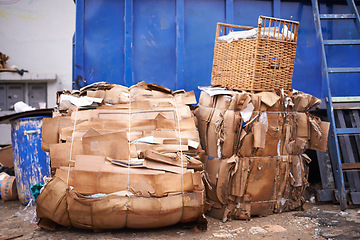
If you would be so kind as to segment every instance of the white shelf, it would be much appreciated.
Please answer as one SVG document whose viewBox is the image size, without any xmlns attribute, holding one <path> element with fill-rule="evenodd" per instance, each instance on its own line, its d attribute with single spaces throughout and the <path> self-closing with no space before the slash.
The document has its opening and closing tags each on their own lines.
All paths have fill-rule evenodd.
<svg viewBox="0 0 360 240">
<path fill-rule="evenodd" d="M 39 73 L 37 74 L 33 73 L 29 73 L 25 72 L 22 76 L 19 74 L 15 72 L 0 72 L 0 83 L 11 82 L 49 82 L 56 81 L 57 75 L 54 73 Z"/>
</svg>

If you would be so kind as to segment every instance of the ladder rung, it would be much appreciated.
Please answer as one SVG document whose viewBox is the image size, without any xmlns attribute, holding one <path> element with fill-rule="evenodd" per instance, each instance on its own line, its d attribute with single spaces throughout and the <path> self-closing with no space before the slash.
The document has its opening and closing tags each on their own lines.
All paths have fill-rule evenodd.
<svg viewBox="0 0 360 240">
<path fill-rule="evenodd" d="M 338 135 L 353 134 L 360 134 L 360 128 L 338 128 L 337 127 L 336 132 Z"/>
<path fill-rule="evenodd" d="M 354 14 L 319 14 L 319 18 L 323 20 L 327 20 L 342 19 L 356 19 L 356 15 Z"/>
<path fill-rule="evenodd" d="M 360 72 L 360 67 L 351 67 L 347 68 L 328 68 L 328 73 L 356 73 Z"/>
<path fill-rule="evenodd" d="M 323 40 L 324 45 L 358 45 L 360 44 L 360 40 L 356 39 L 357 40 Z"/>
<path fill-rule="evenodd" d="M 360 102 L 360 96 L 348 96 L 346 97 L 332 97 L 331 99 L 333 103 L 347 103 Z"/>
<path fill-rule="evenodd" d="M 333 109 L 336 110 L 360 110 L 360 106 L 359 102 L 350 102 L 352 103 L 346 102 L 337 102 L 333 103 Z"/>
<path fill-rule="evenodd" d="M 342 168 L 343 170 L 356 169 L 360 169 L 360 163 L 344 163 L 342 164 Z"/>
</svg>

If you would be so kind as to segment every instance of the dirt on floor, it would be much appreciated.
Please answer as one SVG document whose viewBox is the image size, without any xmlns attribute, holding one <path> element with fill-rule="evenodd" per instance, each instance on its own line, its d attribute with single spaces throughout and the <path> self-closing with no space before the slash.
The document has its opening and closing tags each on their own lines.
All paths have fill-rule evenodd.
<svg viewBox="0 0 360 240">
<path fill-rule="evenodd" d="M 307 202 L 304 206 L 304 211 L 298 211 L 281 213 L 259 218 L 254 218 L 249 221 L 239 220 L 234 220 L 223 223 L 221 221 L 207 216 L 208 223 L 207 227 L 207 231 L 203 231 L 194 225 L 179 225 L 158 229 L 142 230 L 126 229 L 111 231 L 96 232 L 71 228 L 64 228 L 57 231 L 50 231 L 42 229 L 32 219 L 34 216 L 34 207 L 26 208 L 17 201 L 4 202 L 0 199 L 0 240 L 7 239 L 170 239 L 277 239 L 355 239 L 360 239 L 360 208 L 353 206 L 345 211 L 341 211 L 339 205 L 329 204 L 317 204 Z"/>
</svg>

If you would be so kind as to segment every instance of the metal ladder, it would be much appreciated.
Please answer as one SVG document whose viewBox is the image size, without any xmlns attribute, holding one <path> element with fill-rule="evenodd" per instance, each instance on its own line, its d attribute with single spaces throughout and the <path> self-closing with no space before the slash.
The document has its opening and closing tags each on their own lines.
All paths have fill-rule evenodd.
<svg viewBox="0 0 360 240">
<path fill-rule="evenodd" d="M 347 0 L 350 12 L 349 14 L 320 14 L 318 0 L 312 0 L 312 6 L 314 18 L 317 37 L 321 44 L 322 72 L 322 83 L 326 90 L 326 103 L 327 115 L 330 122 L 329 145 L 329 149 L 332 166 L 335 179 L 335 197 L 339 202 L 342 210 L 347 209 L 348 194 L 351 198 L 352 203 L 356 204 L 360 204 L 360 177 L 359 173 L 360 167 L 359 159 L 360 147 L 360 124 L 359 114 L 360 104 L 360 97 L 332 97 L 331 86 L 329 75 L 335 73 L 360 73 L 360 67 L 346 67 L 336 68 L 328 67 L 327 58 L 325 50 L 325 46 L 347 45 L 360 45 L 360 40 L 351 39 L 345 40 L 324 40 L 322 32 L 321 21 L 325 20 L 329 21 L 334 20 L 350 19 L 354 20 L 357 31 L 360 31 L 360 22 L 359 13 L 356 7 L 354 0 Z M 345 182 L 344 176 L 346 176 L 347 182 Z"/>
</svg>

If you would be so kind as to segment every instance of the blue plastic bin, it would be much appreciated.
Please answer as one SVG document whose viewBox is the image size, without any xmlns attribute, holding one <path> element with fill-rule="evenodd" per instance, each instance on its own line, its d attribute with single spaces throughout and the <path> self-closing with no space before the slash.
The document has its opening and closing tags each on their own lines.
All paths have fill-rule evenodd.
<svg viewBox="0 0 360 240">
<path fill-rule="evenodd" d="M 20 118 L 11 121 L 11 136 L 13 148 L 14 167 L 17 184 L 18 194 L 20 202 L 26 206 L 33 197 L 30 190 L 31 186 L 43 181 L 44 176 L 50 177 L 50 158 L 49 153 L 44 152 L 41 148 L 42 136 L 42 119 L 46 116 Z"/>
</svg>

